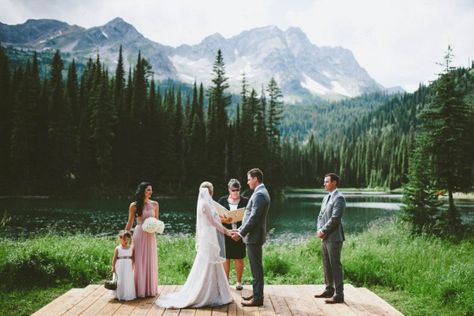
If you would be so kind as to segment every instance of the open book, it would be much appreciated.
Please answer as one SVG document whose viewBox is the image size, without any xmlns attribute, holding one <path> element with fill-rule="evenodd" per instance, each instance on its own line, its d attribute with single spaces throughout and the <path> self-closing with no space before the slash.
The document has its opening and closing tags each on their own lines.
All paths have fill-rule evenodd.
<svg viewBox="0 0 474 316">
<path fill-rule="evenodd" d="M 242 221 L 245 209 L 246 208 L 241 208 L 231 211 L 228 210 L 224 207 L 215 201 L 213 201 L 213 203 L 219 215 L 221 215 L 227 218 L 232 218 L 232 223 Z"/>
</svg>

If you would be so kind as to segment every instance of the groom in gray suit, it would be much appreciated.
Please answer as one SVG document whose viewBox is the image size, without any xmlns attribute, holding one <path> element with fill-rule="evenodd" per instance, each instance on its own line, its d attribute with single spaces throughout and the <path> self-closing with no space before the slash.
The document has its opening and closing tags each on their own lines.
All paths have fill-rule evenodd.
<svg viewBox="0 0 474 316">
<path fill-rule="evenodd" d="M 263 183 L 263 174 L 260 169 L 254 168 L 247 172 L 248 185 L 254 192 L 250 198 L 245 210 L 241 227 L 232 234 L 232 238 L 237 241 L 242 237 L 246 246 L 253 279 L 253 295 L 247 297 L 243 297 L 242 306 L 262 306 L 264 299 L 263 291 L 264 287 L 264 276 L 262 260 L 262 247 L 266 240 L 266 218 L 270 205 L 270 197 L 268 192 Z"/>
<path fill-rule="evenodd" d="M 340 260 L 343 242 L 345 239 L 341 220 L 346 204 L 344 196 L 336 189 L 339 182 L 339 177 L 333 173 L 325 174 L 324 183 L 324 188 L 330 193 L 323 199 L 317 222 L 317 236 L 321 239 L 323 263 L 326 288 L 324 292 L 314 296 L 318 298 L 328 298 L 324 301 L 329 304 L 344 303 L 343 280 L 343 268 Z"/>
</svg>

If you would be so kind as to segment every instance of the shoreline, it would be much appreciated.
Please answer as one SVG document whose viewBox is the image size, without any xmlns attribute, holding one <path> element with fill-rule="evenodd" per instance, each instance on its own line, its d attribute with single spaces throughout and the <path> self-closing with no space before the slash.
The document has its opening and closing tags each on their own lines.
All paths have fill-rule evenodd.
<svg viewBox="0 0 474 316">
<path fill-rule="evenodd" d="M 361 195 L 365 194 L 370 195 L 390 194 L 403 196 L 402 189 L 386 190 L 379 188 L 338 188 L 343 192 L 350 194 Z M 43 200 L 54 199 L 78 199 L 84 197 L 81 195 L 0 195 L 0 200 L 5 199 Z M 282 190 L 282 195 L 284 196 L 288 195 L 317 193 L 326 194 L 323 188 L 287 188 Z M 470 192 L 466 193 L 462 192 L 454 192 L 453 196 L 455 200 L 474 200 L 474 192 Z M 196 196 L 188 193 L 184 193 L 181 195 L 160 195 L 152 198 L 156 199 L 192 198 Z M 100 198 L 98 197 L 92 197 L 92 199 L 102 200 L 119 199 L 129 200 L 133 198 L 131 196 L 118 195 L 114 197 L 106 196 Z M 440 197 L 444 200 L 448 199 L 446 194 L 445 194 Z"/>
</svg>

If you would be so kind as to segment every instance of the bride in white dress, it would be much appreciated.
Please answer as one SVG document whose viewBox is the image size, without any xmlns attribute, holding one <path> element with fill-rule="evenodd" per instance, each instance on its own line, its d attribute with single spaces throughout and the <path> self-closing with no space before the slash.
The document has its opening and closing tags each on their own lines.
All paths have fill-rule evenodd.
<svg viewBox="0 0 474 316">
<path fill-rule="evenodd" d="M 193 265 L 185 283 L 179 292 L 162 295 L 154 302 L 159 306 L 167 308 L 176 308 L 214 306 L 224 305 L 233 301 L 231 294 L 228 281 L 222 264 L 225 260 L 225 253 L 224 234 L 229 235 L 231 234 L 221 223 L 221 221 L 212 201 L 213 185 L 209 182 L 203 182 L 200 186 L 197 204 L 196 237 L 196 247 L 197 253 Z"/>
</svg>

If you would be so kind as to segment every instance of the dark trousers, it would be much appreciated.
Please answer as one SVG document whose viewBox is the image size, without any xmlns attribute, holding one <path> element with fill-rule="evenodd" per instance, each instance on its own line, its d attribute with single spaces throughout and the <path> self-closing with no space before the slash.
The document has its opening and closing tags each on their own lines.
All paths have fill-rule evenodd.
<svg viewBox="0 0 474 316">
<path fill-rule="evenodd" d="M 247 244 L 247 253 L 251 269 L 253 280 L 253 300 L 258 303 L 263 301 L 264 296 L 263 292 L 264 286 L 264 275 L 262 261 L 262 244 Z"/>
<path fill-rule="evenodd" d="M 338 242 L 322 241 L 322 250 L 323 264 L 325 280 L 326 290 L 329 292 L 335 292 L 336 297 L 344 298 L 343 287 L 343 268 L 340 260 L 341 256 L 342 246 L 343 242 Z"/>
</svg>

